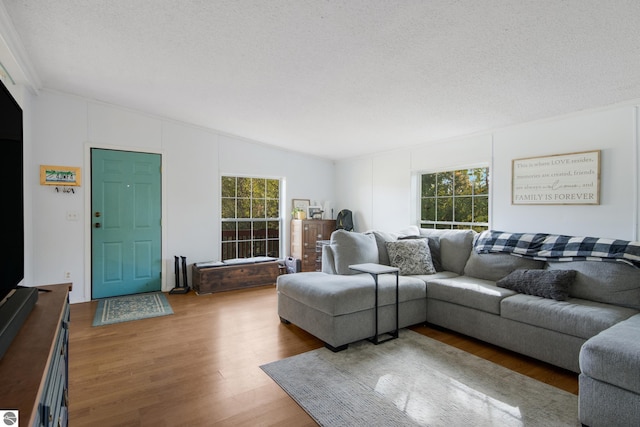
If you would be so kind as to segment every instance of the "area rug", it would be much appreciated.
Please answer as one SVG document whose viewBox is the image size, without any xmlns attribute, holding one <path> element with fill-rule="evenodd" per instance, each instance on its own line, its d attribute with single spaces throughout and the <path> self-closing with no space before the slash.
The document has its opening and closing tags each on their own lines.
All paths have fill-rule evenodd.
<svg viewBox="0 0 640 427">
<path fill-rule="evenodd" d="M 165 295 L 161 292 L 148 293 L 116 297 L 99 300 L 93 322 L 93 326 L 99 326 L 142 319 L 163 316 L 173 314 L 173 311 Z"/>
<path fill-rule="evenodd" d="M 401 330 L 400 338 L 376 346 L 366 340 L 350 345 L 347 350 L 335 353 L 323 348 L 261 366 L 262 370 L 267 374 L 285 391 L 321 426 L 552 426 L 579 426 L 576 396 L 410 330 Z"/>
</svg>

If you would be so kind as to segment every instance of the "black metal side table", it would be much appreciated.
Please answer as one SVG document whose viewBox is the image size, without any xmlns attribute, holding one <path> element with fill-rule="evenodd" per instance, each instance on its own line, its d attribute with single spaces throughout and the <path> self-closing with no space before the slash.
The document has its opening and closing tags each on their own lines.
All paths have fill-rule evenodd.
<svg viewBox="0 0 640 427">
<path fill-rule="evenodd" d="M 368 273 L 373 277 L 375 284 L 375 335 L 368 340 L 372 342 L 376 345 L 390 340 L 398 338 L 399 334 L 399 268 L 373 263 L 366 263 L 362 264 L 349 265 L 350 269 L 364 273 Z M 395 316 L 396 324 L 395 331 L 383 334 L 381 335 L 390 335 L 390 337 L 382 340 L 379 338 L 381 334 L 378 333 L 378 276 L 381 274 L 395 274 L 396 280 Z"/>
</svg>

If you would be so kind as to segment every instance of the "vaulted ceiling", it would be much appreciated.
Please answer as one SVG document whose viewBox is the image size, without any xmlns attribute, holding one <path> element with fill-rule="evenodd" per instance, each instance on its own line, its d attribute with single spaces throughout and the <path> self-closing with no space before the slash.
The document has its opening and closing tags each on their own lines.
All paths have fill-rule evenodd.
<svg viewBox="0 0 640 427">
<path fill-rule="evenodd" d="M 0 31 L 13 50 L 19 70 L 17 80 L 24 79 L 35 91 L 45 88 L 90 98 L 260 141 L 275 146 L 336 159 L 466 135 L 520 123 L 640 99 L 640 0 L 342 0 L 59 0 L 53 1 L 3 0 L 0 10 L 10 27 Z"/>
</svg>

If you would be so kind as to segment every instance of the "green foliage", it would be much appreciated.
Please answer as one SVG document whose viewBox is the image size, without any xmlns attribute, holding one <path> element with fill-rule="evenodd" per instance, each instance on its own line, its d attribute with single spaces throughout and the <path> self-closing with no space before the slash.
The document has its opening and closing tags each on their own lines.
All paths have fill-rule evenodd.
<svg viewBox="0 0 640 427">
<path fill-rule="evenodd" d="M 422 198 L 421 211 L 421 219 L 424 221 L 436 221 L 436 198 L 434 197 Z"/>
<path fill-rule="evenodd" d="M 266 201 L 263 199 L 253 199 L 252 202 L 252 218 L 265 218 L 266 212 Z"/>
<path fill-rule="evenodd" d="M 453 197 L 440 197 L 436 199 L 437 213 L 437 221 L 453 221 Z"/>
<path fill-rule="evenodd" d="M 252 181 L 252 197 L 261 199 L 265 198 L 266 192 L 266 184 L 265 179 L 256 178 L 252 178 L 251 183 Z"/>
<path fill-rule="evenodd" d="M 271 200 L 267 199 L 266 202 L 266 214 L 267 218 L 279 218 L 280 215 L 279 206 L 280 203 L 278 199 Z"/>
<path fill-rule="evenodd" d="M 436 193 L 438 197 L 449 196 L 453 194 L 453 189 L 454 179 L 453 172 L 444 172 L 436 174 Z"/>
<path fill-rule="evenodd" d="M 479 223 L 487 223 L 489 218 L 488 196 L 486 197 L 478 197 L 474 198 L 474 222 Z"/>
<path fill-rule="evenodd" d="M 237 218 L 251 218 L 251 199 L 247 198 L 243 199 L 238 198 L 240 199 L 237 199 Z"/>
<path fill-rule="evenodd" d="M 222 252 L 222 259 L 239 258 L 258 256 L 270 256 L 279 257 L 280 239 L 280 180 L 274 179 L 222 176 L 221 181 Z"/>
<path fill-rule="evenodd" d="M 436 174 L 423 174 L 421 177 L 421 194 L 423 198 L 428 197 L 436 197 Z"/>
<path fill-rule="evenodd" d="M 488 223 L 488 210 L 489 174 L 488 168 L 475 168 L 427 174 L 421 175 L 421 204 L 420 209 L 421 221 L 433 222 L 433 224 L 422 224 L 422 226 L 429 225 L 438 228 L 462 228 L 479 227 L 486 229 L 486 225 L 479 225 L 475 223 Z"/>
<path fill-rule="evenodd" d="M 473 207 L 472 198 L 468 196 L 462 196 L 454 199 L 455 207 L 455 213 L 454 222 L 472 222 L 473 216 Z"/>
<path fill-rule="evenodd" d="M 230 197 L 236 197 L 236 178 L 234 177 L 223 176 L 221 179 L 221 194 L 223 198 Z"/>
<path fill-rule="evenodd" d="M 280 195 L 280 181 L 276 179 L 267 179 L 266 182 L 266 197 L 269 199 L 278 199 L 279 201 Z"/>
<path fill-rule="evenodd" d="M 238 177 L 237 180 L 237 197 L 242 198 L 250 198 L 252 195 L 252 178 Z"/>
<path fill-rule="evenodd" d="M 230 198 L 226 199 L 224 197 L 221 201 L 221 218 L 236 218 L 236 198 Z"/>
</svg>

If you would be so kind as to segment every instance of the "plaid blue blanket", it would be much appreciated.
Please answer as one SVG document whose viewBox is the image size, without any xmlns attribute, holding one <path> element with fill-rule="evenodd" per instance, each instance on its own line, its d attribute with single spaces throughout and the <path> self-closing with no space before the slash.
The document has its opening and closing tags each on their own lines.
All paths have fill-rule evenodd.
<svg viewBox="0 0 640 427">
<path fill-rule="evenodd" d="M 619 261 L 640 268 L 640 242 L 590 237 L 581 237 L 535 233 L 511 233 L 487 230 L 480 233 L 473 247 L 477 253 L 506 253 L 539 260 L 565 261 L 582 260 L 611 261 Z"/>
</svg>

